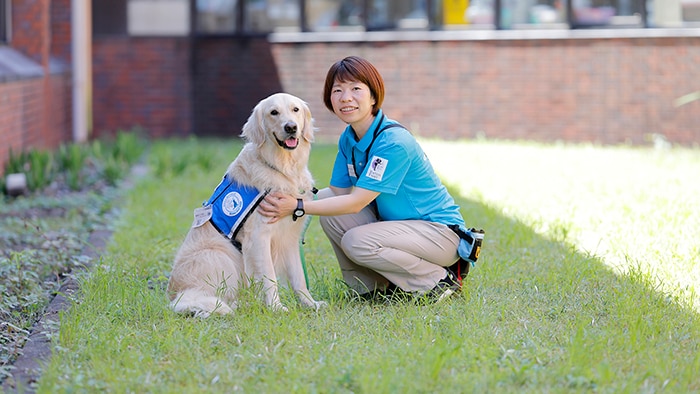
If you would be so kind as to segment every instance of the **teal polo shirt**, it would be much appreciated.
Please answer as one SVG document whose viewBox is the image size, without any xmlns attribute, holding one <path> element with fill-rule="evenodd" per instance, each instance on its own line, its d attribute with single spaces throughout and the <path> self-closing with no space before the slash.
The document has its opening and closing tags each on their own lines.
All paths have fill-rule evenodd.
<svg viewBox="0 0 700 394">
<path fill-rule="evenodd" d="M 337 154 L 330 182 L 333 187 L 344 188 L 355 186 L 381 193 L 375 200 L 381 220 L 422 220 L 450 225 L 464 225 L 460 209 L 435 172 L 428 158 L 414 137 L 404 127 L 393 127 L 384 129 L 374 138 L 376 132 L 388 125 L 398 123 L 385 117 L 381 109 L 368 131 L 360 141 L 356 141 L 355 133 L 351 126 L 347 127 L 339 138 Z"/>
</svg>

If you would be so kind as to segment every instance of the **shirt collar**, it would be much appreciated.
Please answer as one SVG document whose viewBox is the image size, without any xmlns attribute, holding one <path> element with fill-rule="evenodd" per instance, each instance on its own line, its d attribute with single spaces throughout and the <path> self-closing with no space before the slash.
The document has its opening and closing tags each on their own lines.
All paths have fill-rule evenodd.
<svg viewBox="0 0 700 394">
<path fill-rule="evenodd" d="M 383 115 L 383 111 L 380 109 L 376 115 L 374 120 L 370 126 L 367 132 L 360 141 L 356 143 L 355 148 L 360 151 L 365 152 L 370 144 L 374 137 L 374 133 L 382 126 L 383 121 L 385 122 L 386 120 Z M 354 131 L 352 130 L 351 126 L 348 126 L 348 131 L 354 135 Z"/>
</svg>

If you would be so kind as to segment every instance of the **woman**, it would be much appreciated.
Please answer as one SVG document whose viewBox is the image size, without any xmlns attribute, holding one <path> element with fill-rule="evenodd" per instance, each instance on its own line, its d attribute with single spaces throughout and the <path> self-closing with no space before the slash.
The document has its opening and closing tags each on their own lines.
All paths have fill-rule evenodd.
<svg viewBox="0 0 700 394">
<path fill-rule="evenodd" d="M 404 291 L 426 296 L 430 301 L 438 301 L 460 290 L 460 284 L 449 269 L 459 258 L 458 249 L 460 238 L 449 226 L 464 227 L 464 221 L 457 205 L 435 173 L 428 159 L 415 139 L 405 128 L 385 116 L 381 108 L 385 93 L 383 79 L 375 67 L 362 57 L 350 56 L 333 64 L 327 73 L 323 95 L 325 106 L 348 125 L 340 137 L 329 187 L 319 191 L 317 200 L 304 202 L 292 196 L 274 193 L 267 196 L 258 209 L 273 221 L 291 214 L 295 220 L 306 213 L 320 216 L 320 223 L 336 254 L 345 282 L 363 298 L 368 299 L 391 292 L 397 287 Z"/>
</svg>

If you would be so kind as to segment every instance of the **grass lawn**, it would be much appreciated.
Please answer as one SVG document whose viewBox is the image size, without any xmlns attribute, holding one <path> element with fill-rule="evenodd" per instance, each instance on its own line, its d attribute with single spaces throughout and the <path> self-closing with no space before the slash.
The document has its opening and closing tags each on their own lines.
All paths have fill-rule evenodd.
<svg viewBox="0 0 700 394">
<path fill-rule="evenodd" d="M 231 141 L 154 141 L 149 160 L 154 169 L 129 192 L 106 255 L 91 272 L 80 277 L 81 290 L 72 309 L 62 316 L 59 338 L 38 387 L 40 392 L 316 393 L 593 392 L 615 393 L 700 392 L 700 324 L 697 288 L 700 283 L 700 153 L 697 149 L 654 150 L 637 148 L 554 145 L 481 141 L 447 142 L 424 140 L 425 150 L 461 205 L 467 224 L 486 229 L 485 245 L 477 267 L 471 271 L 461 295 L 438 305 L 401 304 L 373 305 L 344 300 L 340 274 L 330 248 L 315 217 L 307 231 L 305 250 L 312 294 L 330 305 L 319 313 L 299 308 L 289 293 L 284 294 L 289 313 L 272 312 L 253 299 L 243 303 L 234 316 L 202 319 L 177 316 L 169 311 L 164 290 L 173 255 L 191 223 L 192 210 L 207 198 L 241 145 Z M 319 187 L 327 186 L 336 146 L 315 144 L 310 165 Z M 183 155 L 191 165 L 181 165 Z"/>
</svg>

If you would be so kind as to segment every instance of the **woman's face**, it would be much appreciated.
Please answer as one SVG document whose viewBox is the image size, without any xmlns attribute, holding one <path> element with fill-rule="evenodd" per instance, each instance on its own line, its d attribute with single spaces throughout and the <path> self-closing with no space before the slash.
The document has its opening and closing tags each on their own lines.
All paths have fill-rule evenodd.
<svg viewBox="0 0 700 394">
<path fill-rule="evenodd" d="M 365 132 L 371 124 L 374 118 L 372 114 L 373 106 L 376 102 L 372 95 L 368 86 L 362 82 L 354 81 L 340 81 L 336 80 L 331 91 L 331 100 L 335 114 L 346 123 L 352 125 L 356 131 Z"/>
</svg>

